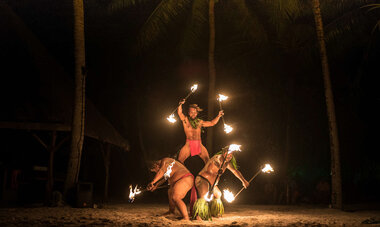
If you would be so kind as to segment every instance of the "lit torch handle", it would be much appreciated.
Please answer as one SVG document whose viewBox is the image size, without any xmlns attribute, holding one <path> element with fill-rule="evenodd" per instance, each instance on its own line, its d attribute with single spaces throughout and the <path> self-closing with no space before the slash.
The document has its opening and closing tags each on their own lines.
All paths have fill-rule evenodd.
<svg viewBox="0 0 380 227">
<path fill-rule="evenodd" d="M 261 169 L 247 182 L 251 183 L 251 181 L 259 175 L 262 171 L 262 169 Z M 235 198 L 246 188 L 242 187 L 239 192 L 235 195 Z"/>
<path fill-rule="evenodd" d="M 214 188 L 216 184 L 217 181 L 219 181 L 219 179 L 222 174 L 221 171 L 222 173 L 222 169 L 225 163 L 226 158 L 224 158 L 221 166 L 218 171 L 218 173 L 216 178 L 212 186 L 209 190 L 208 195 L 210 199 L 213 193 L 214 189 Z M 221 150 L 223 150 L 222 154 L 222 158 L 227 151 L 228 153 L 227 147 L 226 147 Z"/>
<path fill-rule="evenodd" d="M 223 110 L 222 105 L 220 100 L 219 103 L 220 110 Z M 225 125 L 225 122 L 223 114 L 221 117 L 224 125 Z"/>
<path fill-rule="evenodd" d="M 186 99 L 188 98 L 192 95 L 191 94 L 195 93 L 192 91 L 190 91 L 184 99 L 184 100 L 188 100 Z M 174 114 L 177 110 L 179 106 L 179 104 L 171 113 L 170 115 Z"/>
<path fill-rule="evenodd" d="M 156 190 L 159 189 L 166 188 L 169 186 L 167 185 L 163 185 L 165 186 L 160 186 L 156 188 Z M 144 192 L 149 190 L 146 188 L 144 189 L 142 189 L 141 192 Z"/>
</svg>

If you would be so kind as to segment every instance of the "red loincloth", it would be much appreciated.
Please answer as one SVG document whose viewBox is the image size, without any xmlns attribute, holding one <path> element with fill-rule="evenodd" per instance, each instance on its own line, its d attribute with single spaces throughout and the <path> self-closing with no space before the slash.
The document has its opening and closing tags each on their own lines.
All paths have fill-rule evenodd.
<svg viewBox="0 0 380 227">
<path fill-rule="evenodd" d="M 201 140 L 187 140 L 187 141 L 189 144 L 190 148 L 191 156 L 195 156 L 200 154 L 201 152 Z"/>
</svg>

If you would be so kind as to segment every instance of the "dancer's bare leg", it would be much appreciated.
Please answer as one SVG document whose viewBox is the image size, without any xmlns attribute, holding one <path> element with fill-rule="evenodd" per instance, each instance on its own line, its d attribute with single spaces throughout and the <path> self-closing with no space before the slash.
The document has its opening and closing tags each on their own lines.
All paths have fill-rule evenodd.
<svg viewBox="0 0 380 227">
<path fill-rule="evenodd" d="M 186 143 L 181 149 L 178 156 L 178 159 L 183 165 L 185 161 L 190 155 L 190 147 L 188 142 L 186 142 Z"/>
<path fill-rule="evenodd" d="M 201 144 L 201 154 L 200 152 L 199 156 L 204 162 L 206 164 L 210 158 L 209 159 L 209 154 L 206 148 Z"/>
<path fill-rule="evenodd" d="M 215 200 L 216 199 L 220 199 L 222 194 L 219 188 L 215 185 L 214 188 L 214 192 L 213 192 Z"/>
<path fill-rule="evenodd" d="M 199 194 L 198 193 L 198 198 L 204 198 L 204 197 L 207 193 L 209 190 L 209 186 L 208 182 L 200 177 L 196 177 L 195 182 L 196 187 Z M 203 221 L 199 216 L 196 216 L 196 220 L 198 220 Z"/>
<path fill-rule="evenodd" d="M 168 191 L 169 205 L 169 210 L 162 215 L 166 215 L 173 214 L 175 213 L 175 203 L 172 198 L 173 190 L 173 189 L 171 186 Z"/>
<path fill-rule="evenodd" d="M 187 210 L 186 204 L 183 202 L 183 198 L 185 197 L 187 193 L 192 187 L 194 182 L 193 183 L 193 178 L 192 176 L 188 176 L 176 182 L 173 188 L 172 199 L 174 202 L 177 208 L 180 212 L 184 220 L 189 220 L 189 216 Z"/>
</svg>

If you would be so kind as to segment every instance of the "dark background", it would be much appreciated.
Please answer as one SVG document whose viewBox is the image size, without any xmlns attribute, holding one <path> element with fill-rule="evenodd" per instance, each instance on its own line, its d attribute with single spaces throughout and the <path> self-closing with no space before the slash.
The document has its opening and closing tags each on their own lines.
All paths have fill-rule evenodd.
<svg viewBox="0 0 380 227">
<path fill-rule="evenodd" d="M 328 129 L 322 77 L 312 14 L 306 15 L 298 19 L 281 34 L 276 32 L 267 20 L 267 15 L 259 15 L 271 37 L 266 44 L 258 45 L 234 29 L 231 22 L 231 12 L 226 4 L 218 3 L 216 7 L 216 49 L 217 91 L 230 97 L 223 105 L 226 121 L 234 127 L 234 131 L 229 135 L 224 134 L 221 122 L 215 126 L 214 151 L 209 150 L 210 156 L 229 143 L 242 144 L 243 151 L 236 156 L 242 174 L 248 179 L 255 173 L 261 164 L 268 162 L 274 167 L 275 173 L 271 175 L 260 175 L 246 192 L 241 194 L 239 202 L 254 203 L 284 203 L 284 181 L 291 182 L 294 203 L 328 203 L 328 196 L 318 194 L 317 186 L 321 181 L 330 184 L 330 158 Z M 111 154 L 110 198 L 123 200 L 130 184 L 146 185 L 153 175 L 147 171 L 146 161 L 174 155 L 184 145 L 185 139 L 181 123 L 169 124 L 165 118 L 189 91 L 192 84 L 199 83 L 199 88 L 186 104 L 196 103 L 206 110 L 200 114 L 203 119 L 207 119 L 208 71 L 207 67 L 208 35 L 207 25 L 200 33 L 200 41 L 194 50 L 186 51 L 180 48 L 185 33 L 186 15 L 169 25 L 164 35 L 144 51 L 139 51 L 137 39 L 140 29 L 158 2 L 111 12 L 107 10 L 108 1 L 86 0 L 85 7 L 86 60 L 88 71 L 86 95 L 98 109 L 131 144 L 131 150 L 127 153 L 116 149 Z M 378 185 L 380 181 L 378 130 L 380 125 L 379 114 L 380 97 L 379 92 L 379 29 L 373 29 L 380 16 L 378 12 L 369 13 L 364 9 L 351 16 L 359 18 L 349 31 L 333 39 L 333 30 L 326 26 L 327 46 L 335 103 L 340 145 L 344 203 L 359 203 L 380 202 Z M 73 79 L 73 18 L 71 1 L 32 0 L 5 1 L 48 50 L 48 51 Z M 38 89 L 41 83 L 38 79 L 38 71 L 25 47 L 21 43 L 20 35 L 7 30 L 0 35 L 1 89 L 1 121 L 10 121 L 15 119 L 19 109 L 43 105 Z M 47 166 L 47 152 L 25 131 L 0 129 L 1 145 L 0 160 L 2 168 L 14 169 L 20 168 L 25 171 L 25 180 L 33 165 Z M 104 172 L 98 141 L 86 138 L 82 159 L 81 180 L 93 182 L 95 197 L 100 200 L 103 192 Z M 55 167 L 56 189 L 61 190 L 67 163 L 69 148 L 68 143 L 56 154 Z M 43 198 L 43 182 L 34 182 L 26 185 L 21 193 L 22 201 L 33 202 Z M 240 189 L 240 182 L 229 173 L 223 176 L 221 188 L 227 187 L 235 193 Z M 140 201 L 165 201 L 166 189 L 138 197 Z M 334 24 L 335 20 L 351 10 L 328 15 L 325 4 L 321 7 L 325 25 Z M 289 139 L 289 162 L 287 170 L 283 168 L 287 135 Z"/>
</svg>

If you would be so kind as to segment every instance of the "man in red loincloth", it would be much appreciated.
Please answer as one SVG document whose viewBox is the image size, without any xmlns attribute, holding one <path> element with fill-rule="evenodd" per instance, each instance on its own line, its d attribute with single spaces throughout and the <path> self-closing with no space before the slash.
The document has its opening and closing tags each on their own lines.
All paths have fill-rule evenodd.
<svg viewBox="0 0 380 227">
<path fill-rule="evenodd" d="M 218 115 L 214 119 L 210 121 L 203 121 L 197 117 L 198 113 L 203 110 L 196 105 L 198 104 L 193 104 L 189 105 L 189 116 L 185 116 L 182 111 L 182 105 L 186 102 L 183 99 L 179 104 L 178 110 L 178 114 L 183 124 L 184 130 L 186 137 L 186 143 L 181 149 L 178 156 L 178 160 L 183 164 L 187 158 L 195 156 L 199 156 L 205 164 L 209 159 L 209 155 L 207 149 L 202 145 L 201 138 L 201 127 L 211 127 L 217 124 L 220 118 L 220 117 L 224 115 L 223 110 L 219 111 Z"/>
<path fill-rule="evenodd" d="M 193 205 L 197 198 L 196 190 L 194 184 L 194 177 L 184 165 L 177 161 L 171 158 L 163 158 L 163 159 L 153 162 L 150 168 L 151 172 L 156 172 L 154 179 L 148 184 L 147 188 L 149 191 L 153 191 L 164 182 L 168 179 L 169 188 L 168 192 L 169 204 L 169 211 L 164 214 L 174 214 L 176 206 L 179 211 L 185 220 L 189 220 L 189 216 L 187 210 L 186 205 L 183 201 L 183 199 L 191 188 L 190 205 L 190 213 L 192 213 L 192 209 Z"/>
</svg>

